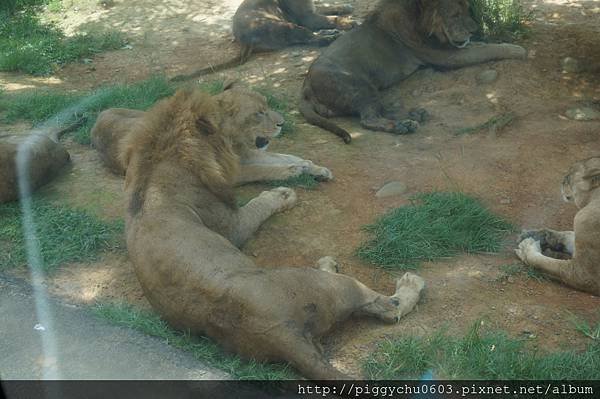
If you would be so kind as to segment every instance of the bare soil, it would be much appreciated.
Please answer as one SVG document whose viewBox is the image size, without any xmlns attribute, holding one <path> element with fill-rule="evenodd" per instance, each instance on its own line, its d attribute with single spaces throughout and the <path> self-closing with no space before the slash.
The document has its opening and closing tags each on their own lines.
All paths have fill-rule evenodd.
<svg viewBox="0 0 600 399">
<path fill-rule="evenodd" d="M 299 206 L 268 221 L 243 250 L 263 267 L 312 266 L 320 256 L 333 255 L 341 262 L 343 272 L 382 292 L 392 293 L 396 275 L 365 263 L 354 255 L 355 248 L 367 238 L 361 228 L 389 209 L 406 204 L 411 194 L 433 190 L 460 190 L 474 196 L 519 227 L 570 230 L 576 208 L 562 202 L 559 187 L 563 175 L 574 161 L 600 153 L 600 121 L 586 122 L 568 120 L 564 111 L 582 104 L 597 105 L 600 100 L 600 2 L 593 0 L 524 0 L 525 6 L 535 12 L 531 35 L 518 42 L 530 51 L 526 61 L 505 61 L 445 72 L 423 69 L 388 92 L 389 101 L 427 108 L 432 118 L 413 135 L 399 136 L 363 130 L 355 119 L 340 117 L 337 121 L 354 135 L 352 145 L 344 145 L 338 137 L 308 124 L 296 113 L 297 130 L 273 144 L 271 151 L 294 153 L 331 168 L 336 179 L 311 191 L 298 189 Z M 504 277 L 500 266 L 518 263 L 511 242 L 501 254 L 464 256 L 423 265 L 418 272 L 427 282 L 426 294 L 416 310 L 396 325 L 384 325 L 374 320 L 350 319 L 324 342 L 332 363 L 346 372 L 359 373 L 361 361 L 381 339 L 408 333 L 424 334 L 445 326 L 452 332 L 462 332 L 480 318 L 519 337 L 529 337 L 531 345 L 550 350 L 582 347 L 586 342 L 571 324 L 571 313 L 590 322 L 599 321 L 600 298 L 572 290 L 550 281 L 540 281 L 521 275 Z M 107 9 L 94 0 L 72 2 L 64 13 L 52 16 L 69 32 L 99 27 L 122 30 L 130 39 L 131 48 L 100 54 L 89 64 L 71 64 L 49 79 L 0 73 L 0 86 L 8 91 L 50 86 L 67 90 L 86 90 L 108 84 L 137 81 L 158 72 L 173 76 L 234 57 L 238 50 L 230 35 L 230 19 L 241 0 L 167 0 L 160 2 L 140 0 L 117 0 Z M 52 292 L 78 304 L 99 301 L 124 301 L 148 307 L 125 254 L 107 256 L 100 262 L 89 265 L 67 265 L 47 280 Z M 72 155 L 74 166 L 44 190 L 108 218 L 120 217 L 124 211 L 122 180 L 101 167 L 96 153 L 67 139 L 65 143 Z M 253 87 L 267 87 L 295 108 L 303 77 L 319 49 L 296 47 L 273 53 L 256 55 L 245 65 L 208 78 L 237 77 Z M 460 128 L 477 126 L 493 116 L 512 111 L 516 119 L 502 130 L 457 134 Z M 410 188 L 403 196 L 376 198 L 374 192 L 392 179 L 403 182 Z M 560 60 L 568 56 L 579 59 L 584 68 L 580 73 L 563 73 Z M 359 19 L 375 6 L 375 0 L 351 0 Z M 476 76 L 490 67 L 499 73 L 496 82 L 479 84 Z M 257 194 L 267 186 L 256 185 L 240 188 L 241 195 Z"/>
</svg>

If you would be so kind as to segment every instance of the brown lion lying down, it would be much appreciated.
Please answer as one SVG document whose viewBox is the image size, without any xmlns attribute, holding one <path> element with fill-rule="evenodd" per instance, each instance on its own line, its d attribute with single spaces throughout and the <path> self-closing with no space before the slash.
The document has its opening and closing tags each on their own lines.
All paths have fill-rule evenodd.
<svg viewBox="0 0 600 399">
<path fill-rule="evenodd" d="M 233 18 L 233 35 L 241 47 L 239 56 L 224 63 L 203 68 L 187 75 L 176 76 L 173 80 L 180 81 L 197 77 L 229 68 L 245 63 L 253 52 L 278 50 L 293 45 L 304 44 L 322 46 L 328 45 L 336 39 L 341 33 L 336 29 L 350 29 L 354 24 L 350 19 L 331 15 L 336 15 L 348 14 L 352 12 L 352 7 L 348 5 L 321 7 L 320 11 L 330 15 L 322 15 L 317 12 L 312 0 L 245 0 L 238 8 Z"/>
<path fill-rule="evenodd" d="M 526 52 L 522 47 L 506 44 L 495 44 L 469 43 L 471 34 L 478 28 L 470 16 L 468 0 L 381 0 L 376 9 L 361 26 L 345 34 L 328 47 L 311 66 L 303 86 L 300 110 L 309 122 L 339 135 L 348 144 L 351 140 L 350 133 L 325 118 L 344 115 L 358 115 L 362 126 L 368 129 L 401 134 L 413 132 L 428 114 L 422 108 L 408 113 L 397 110 L 385 109 L 380 99 L 380 91 L 408 77 L 420 67 L 427 65 L 443 68 L 456 68 L 496 60 L 525 57 Z"/>
<path fill-rule="evenodd" d="M 523 262 L 574 288 L 600 296 L 600 157 L 593 157 L 576 163 L 571 167 L 562 184 L 562 191 L 565 201 L 574 202 L 579 209 L 574 220 L 574 231 L 557 231 L 546 229 L 525 231 L 522 235 L 516 253 Z M 555 259 L 542 253 L 547 250 L 568 255 L 570 259 Z"/>
<path fill-rule="evenodd" d="M 335 273 L 335 262 L 329 257 L 319 260 L 319 268 L 260 268 L 238 249 L 271 215 L 292 208 L 297 200 L 294 191 L 285 187 L 263 192 L 240 209 L 236 207 L 231 186 L 238 180 L 239 156 L 233 143 L 238 142 L 240 132 L 231 121 L 239 117 L 240 110 L 228 107 L 227 103 L 197 91 L 184 90 L 159 103 L 142 117 L 123 145 L 123 163 L 126 167 L 126 190 L 129 200 L 126 228 L 127 248 L 145 295 L 155 309 L 173 326 L 211 337 L 228 349 L 258 360 L 287 361 L 308 378 L 330 379 L 346 377 L 328 363 L 317 343 L 318 339 L 352 314 L 375 317 L 393 324 L 415 307 L 424 284 L 420 277 L 407 272 L 397 283 L 396 291 L 391 297 L 378 294 L 353 278 Z M 261 138 L 255 131 L 243 139 L 254 142 Z M 264 101 L 259 112 L 268 112 Z M 228 90 L 229 95 L 236 96 L 235 90 Z M 259 116 L 255 112 L 242 118 Z"/>
</svg>

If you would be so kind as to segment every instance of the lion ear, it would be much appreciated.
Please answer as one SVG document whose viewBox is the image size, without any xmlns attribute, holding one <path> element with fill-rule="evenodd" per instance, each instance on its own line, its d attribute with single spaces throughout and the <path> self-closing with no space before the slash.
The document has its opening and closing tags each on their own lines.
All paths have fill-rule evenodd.
<svg viewBox="0 0 600 399">
<path fill-rule="evenodd" d="M 229 90 L 233 88 L 239 84 L 239 80 L 235 78 L 227 78 L 223 83 L 223 91 L 225 91 Z"/>
<path fill-rule="evenodd" d="M 199 132 L 206 135 L 211 135 L 216 133 L 217 129 L 214 124 L 203 115 L 199 116 L 196 120 L 196 127 Z"/>
</svg>

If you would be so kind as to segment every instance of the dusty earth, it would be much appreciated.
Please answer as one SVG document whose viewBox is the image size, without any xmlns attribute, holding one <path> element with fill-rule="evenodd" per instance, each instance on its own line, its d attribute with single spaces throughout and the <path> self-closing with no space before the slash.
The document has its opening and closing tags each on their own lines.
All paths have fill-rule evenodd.
<svg viewBox="0 0 600 399">
<path fill-rule="evenodd" d="M 423 69 L 389 92 L 389 101 L 425 107 L 433 117 L 412 136 L 397 136 L 363 130 L 354 118 L 338 118 L 338 122 L 353 133 L 353 143 L 347 146 L 330 133 L 309 125 L 295 112 L 296 130 L 272 145 L 273 151 L 294 153 L 331 168 L 336 179 L 311 191 L 298 189 L 299 206 L 270 220 L 242 250 L 264 267 L 313 265 L 320 256 L 333 255 L 342 263 L 342 271 L 385 293 L 392 293 L 395 275 L 363 262 L 354 255 L 355 248 L 367 238 L 361 227 L 391 208 L 406 204 L 411 194 L 433 190 L 460 190 L 479 198 L 493 210 L 520 227 L 570 229 L 576 208 L 561 201 L 559 186 L 564 173 L 574 161 L 600 153 L 600 121 L 572 121 L 565 117 L 566 110 L 580 105 L 600 105 L 600 0 L 525 0 L 524 5 L 535 13 L 530 36 L 518 42 L 530 51 L 526 61 L 505 61 L 445 72 Z M 349 320 L 325 341 L 325 347 L 333 363 L 345 372 L 360 373 L 361 361 L 381 339 L 408 333 L 424 334 L 445 326 L 452 332 L 462 332 L 483 316 L 492 326 L 508 330 L 512 336 L 529 338 L 531 345 L 551 350 L 583 347 L 587 341 L 572 327 L 571 314 L 595 323 L 600 319 L 600 299 L 553 283 L 529 278 L 522 274 L 507 276 L 501 271 L 504 265 L 518 264 L 510 242 L 501 254 L 465 256 L 422 265 L 418 273 L 427 280 L 427 292 L 416 310 L 396 325 L 384 325 L 372 320 Z M 137 81 L 158 72 L 173 76 L 236 56 L 238 46 L 231 41 L 230 18 L 241 0 L 168 0 L 157 2 L 142 0 L 117 0 L 108 8 L 95 1 L 64 0 L 65 12 L 49 16 L 71 33 L 81 29 L 110 28 L 123 31 L 131 41 L 127 49 L 101 54 L 90 64 L 70 64 L 51 78 L 35 78 L 12 74 L 0 74 L 0 86 L 9 92 L 36 87 L 52 87 L 64 90 L 87 90 L 108 84 Z M 92 265 L 67 265 L 47 279 L 51 291 L 74 303 L 92 303 L 96 301 L 124 301 L 148 307 L 126 255 L 108 255 Z M 64 140 L 72 156 L 73 166 L 44 190 L 49 194 L 94 211 L 106 218 L 123 217 L 122 180 L 103 169 L 92 149 Z M 236 76 L 254 87 L 266 87 L 286 100 L 294 111 L 303 77 L 319 50 L 307 47 L 295 47 L 280 52 L 256 55 L 245 65 L 207 79 Z M 502 130 L 457 135 L 457 129 L 479 125 L 495 115 L 512 112 L 516 119 Z M 402 181 L 409 190 L 399 197 L 375 198 L 375 191 L 389 181 Z M 563 72 L 560 61 L 567 56 L 579 59 L 582 69 L 576 73 Z M 355 14 L 359 19 L 375 6 L 375 0 L 354 0 Z M 499 76 L 493 83 L 480 83 L 476 77 L 487 68 L 496 70 Z M 241 188 L 242 197 L 258 193 L 267 186 L 254 185 Z"/>
</svg>

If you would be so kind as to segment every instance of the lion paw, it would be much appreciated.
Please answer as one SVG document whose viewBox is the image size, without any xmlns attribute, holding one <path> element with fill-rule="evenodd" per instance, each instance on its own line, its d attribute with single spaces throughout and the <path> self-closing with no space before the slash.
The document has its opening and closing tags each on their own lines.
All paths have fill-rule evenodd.
<svg viewBox="0 0 600 399">
<path fill-rule="evenodd" d="M 331 171 L 327 168 L 318 166 L 314 166 L 310 171 L 309 173 L 313 176 L 314 176 L 317 181 L 328 181 L 333 179 L 333 175 Z"/>
<path fill-rule="evenodd" d="M 396 283 L 396 292 L 390 297 L 390 301 L 394 308 L 392 313 L 387 313 L 387 319 L 392 322 L 397 322 L 405 315 L 412 311 L 421 297 L 421 294 L 425 286 L 425 282 L 421 277 L 411 273 L 405 273 Z"/>
<path fill-rule="evenodd" d="M 320 270 L 325 271 L 331 273 L 338 273 L 339 269 L 339 265 L 338 263 L 333 257 L 329 256 L 327 256 L 320 258 L 317 262 L 317 268 Z"/>
<path fill-rule="evenodd" d="M 297 197 L 295 191 L 289 188 L 285 187 L 279 187 L 266 192 L 266 193 L 274 197 L 275 203 L 276 201 L 277 211 L 281 212 L 293 208 L 297 201 Z"/>
<path fill-rule="evenodd" d="M 395 126 L 394 129 L 394 133 L 401 134 L 414 133 L 418 128 L 420 126 L 418 121 L 410 119 L 404 119 L 406 120 L 397 121 Z"/>
<path fill-rule="evenodd" d="M 430 116 L 427 110 L 426 110 L 422 108 L 418 108 L 411 110 L 408 114 L 409 118 L 420 123 L 422 123 L 428 120 Z"/>
<path fill-rule="evenodd" d="M 537 253 L 541 253 L 541 247 L 540 242 L 530 237 L 525 239 L 519 243 L 518 248 L 514 250 L 516 254 L 524 263 L 529 264 L 528 260 L 532 255 Z"/>
</svg>

